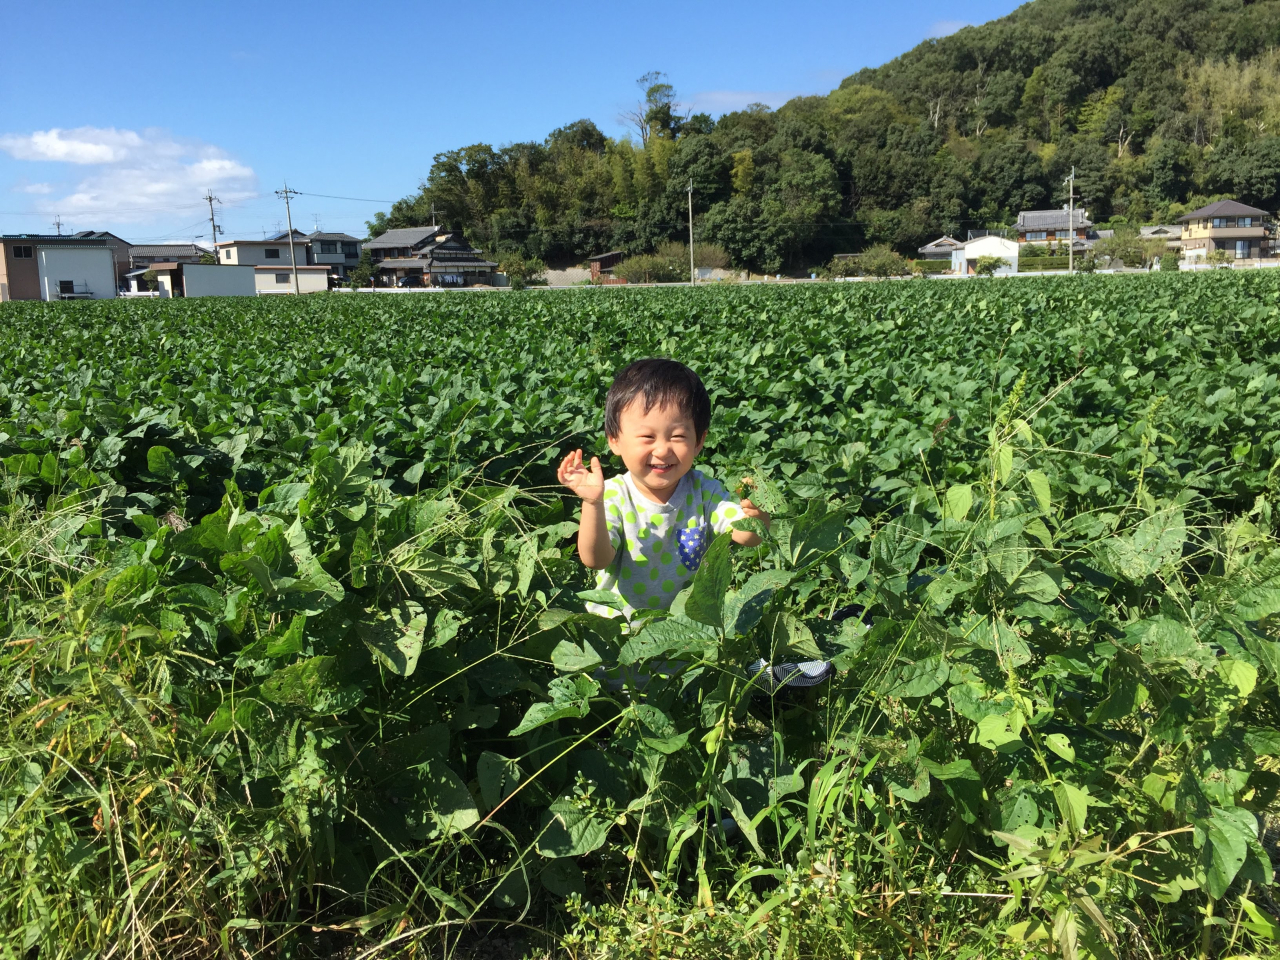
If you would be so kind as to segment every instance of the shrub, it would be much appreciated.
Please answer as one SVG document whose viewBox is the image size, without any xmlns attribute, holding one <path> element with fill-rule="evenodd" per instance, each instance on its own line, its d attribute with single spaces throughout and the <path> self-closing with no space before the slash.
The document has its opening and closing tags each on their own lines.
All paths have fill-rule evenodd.
<svg viewBox="0 0 1280 960">
<path fill-rule="evenodd" d="M 500 269 L 508 278 L 510 287 L 515 290 L 519 290 L 530 284 L 535 284 L 544 279 L 547 267 L 543 261 L 536 257 L 524 258 L 520 253 L 513 253 L 504 257 L 500 264 Z"/>
<path fill-rule="evenodd" d="M 902 276 L 911 273 L 907 260 L 886 244 L 877 244 L 862 253 L 857 260 L 858 265 L 864 275 L 881 278 L 895 276 Z"/>
<path fill-rule="evenodd" d="M 1177 252 L 1170 250 L 1160 257 L 1160 268 L 1161 272 L 1171 271 L 1177 271 L 1179 268 L 1179 256 Z"/>
<path fill-rule="evenodd" d="M 683 265 L 676 259 L 658 254 L 642 254 L 625 259 L 614 268 L 613 274 L 631 283 L 669 283 L 688 280 L 688 264 Z"/>
<path fill-rule="evenodd" d="M 1001 268 L 1009 266 L 1009 261 L 1003 257 L 991 256 L 981 256 L 976 260 L 975 273 L 979 276 L 984 276 L 989 277 L 994 276 L 995 272 Z"/>
</svg>

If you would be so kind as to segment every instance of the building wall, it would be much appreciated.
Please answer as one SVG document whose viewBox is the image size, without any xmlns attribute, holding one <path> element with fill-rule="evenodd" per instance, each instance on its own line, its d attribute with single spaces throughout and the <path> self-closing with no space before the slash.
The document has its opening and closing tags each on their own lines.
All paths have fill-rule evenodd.
<svg viewBox="0 0 1280 960">
<path fill-rule="evenodd" d="M 182 271 L 185 297 L 218 296 L 254 296 L 256 292 L 256 271 L 250 266 L 239 266 L 183 264 Z"/>
<path fill-rule="evenodd" d="M 36 247 L 36 257 L 39 273 L 40 299 L 58 301 L 58 286 L 60 281 L 72 281 L 75 285 L 75 293 L 82 293 L 86 288 L 94 300 L 116 298 L 117 284 L 113 251 L 106 246 L 81 248 L 64 246 Z"/>
<path fill-rule="evenodd" d="M 32 240 L 5 240 L 3 246 L 3 275 L 0 279 L 7 287 L 7 299 L 16 300 L 36 300 L 41 298 L 38 266 L 35 257 L 36 242 Z M 33 256 L 29 258 L 17 259 L 12 249 L 17 246 L 31 247 Z"/>
<path fill-rule="evenodd" d="M 220 248 L 221 263 L 226 265 L 273 266 L 292 266 L 287 238 L 282 242 L 255 243 L 237 243 Z M 299 266 L 307 264 L 307 243 L 294 240 L 294 248 Z M 267 258 L 266 253 L 268 249 L 279 250 L 279 259 Z M 226 251 L 231 251 L 232 257 L 227 260 Z"/>
<path fill-rule="evenodd" d="M 255 269 L 255 286 L 257 294 L 292 294 L 294 291 L 292 269 L 287 266 L 279 270 Z M 328 290 L 328 269 L 298 269 L 299 292 L 304 293 L 324 292 Z M 284 281 L 280 282 L 280 277 L 285 277 Z"/>
</svg>

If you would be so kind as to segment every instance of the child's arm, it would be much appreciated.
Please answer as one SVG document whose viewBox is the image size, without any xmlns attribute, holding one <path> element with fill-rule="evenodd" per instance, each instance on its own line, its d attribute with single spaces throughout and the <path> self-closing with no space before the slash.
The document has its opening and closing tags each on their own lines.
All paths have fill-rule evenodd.
<svg viewBox="0 0 1280 960">
<path fill-rule="evenodd" d="M 750 499 L 743 498 L 740 502 L 740 506 L 746 517 L 759 519 L 767 530 L 770 525 L 771 519 L 769 515 L 754 505 Z M 758 535 L 749 531 L 734 530 L 732 534 L 733 542 L 746 547 L 753 547 L 759 545 L 763 539 Z"/>
<path fill-rule="evenodd" d="M 578 549 L 581 560 L 588 569 L 599 570 L 608 567 L 615 557 L 616 552 L 609 538 L 603 500 L 604 480 L 602 469 L 598 458 L 592 457 L 589 469 L 583 464 L 582 450 L 576 450 L 565 457 L 558 470 L 558 479 L 582 499 L 581 519 L 578 538 Z"/>
</svg>

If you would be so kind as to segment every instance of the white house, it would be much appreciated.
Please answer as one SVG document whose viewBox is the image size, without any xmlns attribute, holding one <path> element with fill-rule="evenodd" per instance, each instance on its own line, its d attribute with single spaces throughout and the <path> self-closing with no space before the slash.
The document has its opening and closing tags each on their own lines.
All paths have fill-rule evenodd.
<svg viewBox="0 0 1280 960">
<path fill-rule="evenodd" d="M 283 267 L 260 265 L 254 268 L 256 290 L 259 295 L 268 294 L 294 294 L 294 272 L 292 267 Z M 298 293 L 306 293 L 323 292 L 329 289 L 328 281 L 330 268 L 326 265 L 301 265 L 297 266 Z"/>
<path fill-rule="evenodd" d="M 40 298 L 47 301 L 71 299 L 115 299 L 117 290 L 116 265 L 113 249 L 102 245 L 78 245 L 69 244 L 54 246 L 36 245 Z"/>
<path fill-rule="evenodd" d="M 1018 270 L 1018 256 L 1019 246 L 1016 241 L 995 235 L 987 235 L 967 242 L 952 251 L 951 257 L 953 273 L 957 275 L 975 275 L 978 258 L 988 256 L 1000 257 L 1007 263 L 996 269 L 995 274 L 1000 275 L 1016 274 Z"/>
<path fill-rule="evenodd" d="M 236 240 L 219 242 L 216 246 L 220 264 L 291 268 L 293 261 L 290 254 L 290 237 L 286 231 L 274 237 L 262 240 Z M 308 238 L 295 228 L 292 240 L 293 253 L 300 267 L 308 263 Z"/>
</svg>

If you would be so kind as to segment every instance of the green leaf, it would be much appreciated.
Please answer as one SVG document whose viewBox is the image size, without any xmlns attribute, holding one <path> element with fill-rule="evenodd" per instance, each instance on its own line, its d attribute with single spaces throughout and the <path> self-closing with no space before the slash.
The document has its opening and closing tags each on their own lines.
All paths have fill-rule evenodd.
<svg viewBox="0 0 1280 960">
<path fill-rule="evenodd" d="M 477 763 L 477 778 L 485 806 L 491 810 L 509 795 L 513 793 L 523 778 L 524 774 L 518 763 L 514 760 L 486 750 L 481 755 Z"/>
<path fill-rule="evenodd" d="M 570 858 L 552 859 L 541 873 L 540 878 L 542 885 L 555 896 L 566 897 L 575 893 L 581 895 L 586 893 L 585 880 L 581 868 Z"/>
<path fill-rule="evenodd" d="M 979 721 L 974 736 L 977 743 L 989 749 L 1004 753 L 1019 749 L 1024 745 L 1019 734 L 1013 731 L 1008 716 L 993 714 L 984 717 Z"/>
<path fill-rule="evenodd" d="M 397 676 L 408 677 L 414 673 L 422 650 L 428 618 L 419 605 L 410 601 L 396 607 L 387 615 L 373 610 L 376 619 L 358 624 L 358 634 L 384 668 Z"/>
<path fill-rule="evenodd" d="M 589 699 L 599 691 L 598 682 L 579 674 L 571 677 L 558 677 L 552 680 L 548 686 L 551 702 L 536 703 L 530 706 L 520 723 L 508 735 L 519 736 L 539 727 L 559 719 L 580 718 L 586 716 L 590 708 Z"/>
<path fill-rule="evenodd" d="M 729 552 L 733 534 L 727 532 L 717 536 L 707 550 L 694 576 L 691 591 L 685 606 L 685 616 L 720 630 L 724 629 L 723 605 L 730 583 L 732 572 Z"/>
<path fill-rule="evenodd" d="M 670 656 L 685 656 L 692 655 L 700 659 L 714 657 L 716 638 L 706 627 L 694 622 L 673 617 L 667 619 L 648 622 L 638 635 L 624 643 L 618 655 L 618 663 L 625 666 Z"/>
<path fill-rule="evenodd" d="M 613 822 L 597 817 L 579 807 L 574 796 L 566 796 L 555 800 L 548 809 L 545 828 L 538 838 L 536 849 L 543 856 L 551 858 L 576 857 L 595 851 L 603 845 Z"/>
<path fill-rule="evenodd" d="M 147 452 L 147 471 L 157 477 L 168 479 L 176 475 L 178 461 L 174 453 L 169 447 L 162 445 L 156 445 L 149 448 Z"/>
<path fill-rule="evenodd" d="M 1041 513 L 1047 516 L 1051 513 L 1051 493 L 1049 479 L 1042 471 L 1033 469 L 1026 472 L 1025 478 L 1032 491 L 1038 507 Z"/>
<path fill-rule="evenodd" d="M 1076 834 L 1083 832 L 1086 819 L 1089 795 L 1082 789 L 1072 784 L 1064 782 L 1059 782 L 1053 786 L 1054 798 L 1064 822 L 1068 825 L 1071 831 Z"/>
<path fill-rule="evenodd" d="M 1068 739 L 1065 735 L 1058 733 L 1047 735 L 1044 739 L 1046 746 L 1057 755 L 1070 763 L 1074 763 L 1075 759 L 1075 752 Z"/>
<path fill-rule="evenodd" d="M 480 817 L 474 798 L 460 777 L 442 760 L 432 759 L 409 772 L 415 787 L 407 805 L 406 823 L 410 835 L 419 840 L 433 839 L 465 831 L 477 824 Z"/>
<path fill-rule="evenodd" d="M 759 622 L 769 601 L 777 591 L 787 586 L 793 577 L 791 573 L 779 570 L 767 570 L 754 573 L 740 590 L 728 592 L 724 605 L 725 633 L 730 636 L 745 635 Z"/>
<path fill-rule="evenodd" d="M 973 502 L 973 493 L 971 484 L 957 484 L 949 488 L 946 493 L 942 512 L 943 518 L 960 521 L 966 519 Z"/>
<path fill-rule="evenodd" d="M 895 677 L 886 688 L 885 695 L 903 698 L 916 698 L 931 695 L 947 681 L 951 667 L 942 655 L 936 655 L 914 663 L 906 664 L 899 668 Z"/>
<path fill-rule="evenodd" d="M 1244 864 L 1248 854 L 1250 837 L 1257 838 L 1257 823 L 1253 814 L 1239 808 L 1215 808 L 1208 819 L 1197 824 L 1204 834 L 1205 846 L 1207 893 L 1216 900 L 1223 897 Z"/>
<path fill-rule="evenodd" d="M 556 669 L 563 673 L 580 673 L 593 670 L 603 663 L 603 659 L 590 642 L 585 640 L 580 644 L 570 640 L 563 640 L 558 643 L 551 653 L 551 660 Z"/>
<path fill-rule="evenodd" d="M 304 614 L 298 614 L 291 618 L 287 626 L 283 624 L 266 636 L 265 656 L 272 658 L 282 658 L 302 652 L 304 637 L 304 630 L 307 618 Z"/>
</svg>

